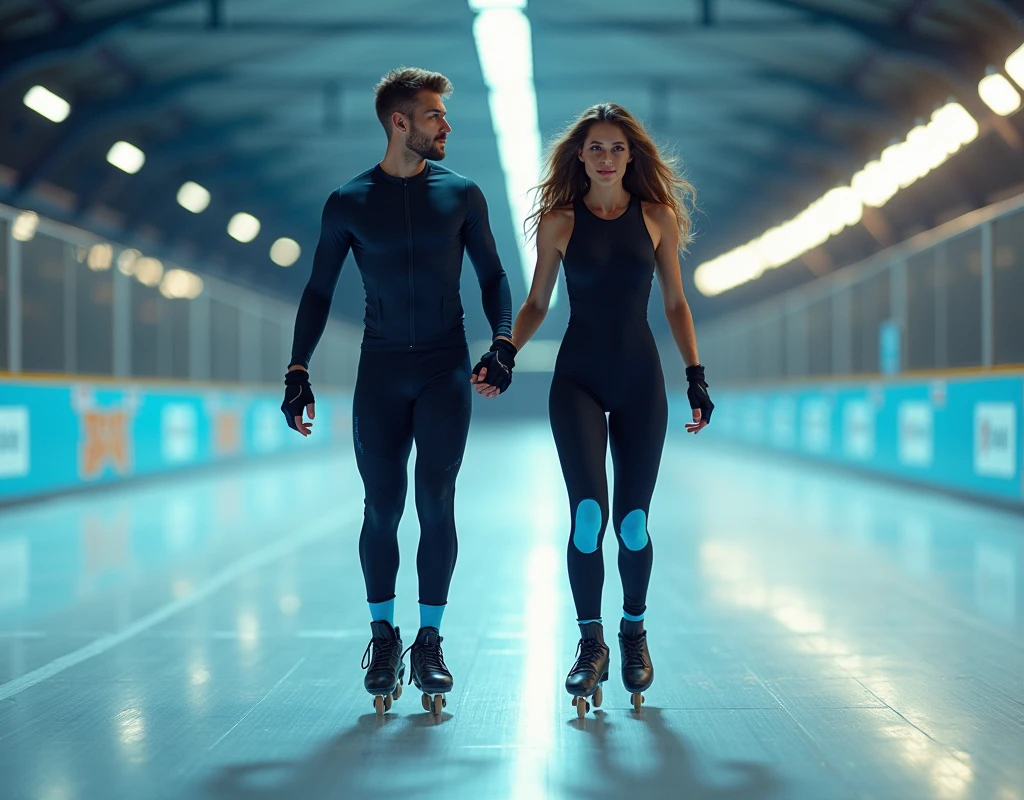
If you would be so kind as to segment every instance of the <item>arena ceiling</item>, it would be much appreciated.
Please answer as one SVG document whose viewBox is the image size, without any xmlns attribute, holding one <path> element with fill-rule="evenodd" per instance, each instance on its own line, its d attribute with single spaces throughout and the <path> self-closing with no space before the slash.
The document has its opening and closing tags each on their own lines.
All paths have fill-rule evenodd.
<svg viewBox="0 0 1024 800">
<path fill-rule="evenodd" d="M 39 212 L 178 262 L 296 300 L 307 277 L 323 201 L 333 188 L 380 160 L 386 141 L 373 112 L 372 86 L 387 69 L 405 63 L 444 72 L 456 87 L 447 104 L 452 130 L 446 164 L 479 182 L 489 200 L 492 223 L 518 306 L 526 293 L 503 170 L 517 156 L 515 141 L 501 154 L 488 101 L 489 86 L 474 36 L 474 19 L 492 0 L 378 0 L 374 3 L 321 0 L 5 0 L 0 5 L 0 202 Z M 615 101 L 642 118 L 659 142 L 677 154 L 698 191 L 697 237 L 682 268 L 694 316 L 705 319 L 820 275 L 953 216 L 1024 189 L 1024 129 L 1022 115 L 999 117 L 979 99 L 978 81 L 1024 41 L 1022 2 L 1006 0 L 532 0 L 522 9 L 529 21 L 538 129 L 545 142 L 586 105 Z M 979 138 L 946 163 L 838 236 L 764 277 L 714 297 L 705 297 L 692 285 L 694 267 L 787 220 L 873 159 L 951 97 L 979 121 Z M 25 106 L 24 97 L 32 86 L 43 86 L 71 104 L 68 118 L 55 124 Z M 358 276 L 350 264 L 340 286 L 335 309 L 353 319 L 363 312 Z M 123 139 L 145 152 L 145 166 L 130 175 L 106 162 L 110 146 Z M 260 235 L 246 245 L 227 236 L 227 221 L 241 210 L 261 221 Z M 208 188 L 210 204 L 200 215 L 187 211 L 175 199 L 186 180 Z M 282 236 L 297 240 L 304 254 L 290 269 L 273 264 L 269 245 Z M 466 272 L 467 323 L 477 336 L 486 330 Z M 562 302 L 555 314 L 563 323 L 568 311 Z M 559 335 L 558 318 L 544 333 Z"/>
</svg>

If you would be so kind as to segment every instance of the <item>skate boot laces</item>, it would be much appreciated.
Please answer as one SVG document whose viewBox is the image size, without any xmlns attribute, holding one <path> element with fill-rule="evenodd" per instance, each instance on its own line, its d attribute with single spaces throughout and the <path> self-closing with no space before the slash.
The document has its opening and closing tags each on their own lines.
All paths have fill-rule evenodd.
<svg viewBox="0 0 1024 800">
<path fill-rule="evenodd" d="M 596 671 L 597 668 L 604 654 L 603 648 L 600 642 L 596 639 L 580 639 L 576 653 L 576 661 L 571 674 L 583 671 Z"/>
<path fill-rule="evenodd" d="M 375 637 L 370 640 L 364 653 L 362 658 L 361 667 L 365 670 L 379 667 L 382 663 L 386 663 L 391 657 L 394 646 L 393 641 L 388 639 Z"/>
<path fill-rule="evenodd" d="M 440 645 L 443 640 L 440 636 L 436 641 L 428 640 L 420 643 L 414 642 L 403 652 L 401 658 L 403 663 L 406 655 L 415 648 L 419 654 L 420 664 L 425 670 L 436 672 L 448 672 Z"/>
<path fill-rule="evenodd" d="M 626 666 L 634 666 L 646 668 L 650 666 L 644 654 L 644 644 L 646 636 L 646 632 L 641 632 L 637 637 L 629 637 L 623 636 L 621 639 L 621 645 Z"/>
</svg>

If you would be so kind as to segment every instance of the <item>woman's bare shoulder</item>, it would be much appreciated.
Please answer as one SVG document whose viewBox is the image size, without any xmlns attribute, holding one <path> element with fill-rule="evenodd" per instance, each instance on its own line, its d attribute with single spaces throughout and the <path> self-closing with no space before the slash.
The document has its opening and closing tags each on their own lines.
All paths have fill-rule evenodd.
<svg viewBox="0 0 1024 800">
<path fill-rule="evenodd" d="M 553 208 L 549 210 L 543 215 L 542 219 L 547 219 L 552 221 L 571 220 L 574 218 L 574 207 L 571 205 L 566 205 Z"/>
<path fill-rule="evenodd" d="M 642 209 L 644 213 L 651 218 L 659 222 L 673 222 L 676 216 L 674 208 L 670 204 L 643 200 L 642 203 Z"/>
<path fill-rule="evenodd" d="M 574 211 L 572 205 L 556 207 L 551 209 L 543 214 L 540 221 L 540 225 L 544 228 L 553 232 L 565 230 L 572 227 L 574 220 Z"/>
</svg>

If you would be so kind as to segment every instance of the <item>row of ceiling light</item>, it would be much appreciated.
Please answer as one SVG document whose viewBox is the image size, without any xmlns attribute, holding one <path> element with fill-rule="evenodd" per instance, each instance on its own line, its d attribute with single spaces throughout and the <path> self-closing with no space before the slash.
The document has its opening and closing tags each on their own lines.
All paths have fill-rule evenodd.
<svg viewBox="0 0 1024 800">
<path fill-rule="evenodd" d="M 759 277 L 764 271 L 789 262 L 861 219 L 864 205 L 880 207 L 897 192 L 929 172 L 978 135 L 978 122 L 958 103 L 950 103 L 934 113 L 930 122 L 912 129 L 905 140 L 892 145 L 853 177 L 851 185 L 833 189 L 796 217 L 747 244 L 699 266 L 695 273 L 696 286 L 704 295 L 712 296 Z M 541 146 L 533 72 L 531 30 L 525 11 L 528 0 L 467 0 L 476 17 L 472 28 L 488 94 L 489 104 L 525 279 L 530 285 L 535 262 L 535 250 L 521 227 L 530 210 L 530 188 L 538 182 L 541 159 Z M 1021 108 L 1021 95 L 1008 79 L 993 69 L 978 85 L 979 96 L 995 113 L 1006 116 Z M 56 123 L 70 115 L 69 103 L 40 85 L 26 92 L 24 104 Z M 137 172 L 145 163 L 145 153 L 130 143 L 119 141 L 108 152 L 107 161 L 129 173 Z M 210 192 L 191 180 L 178 188 L 178 203 L 193 213 L 202 213 L 210 203 Z M 230 236 L 243 243 L 253 241 L 260 231 L 260 220 L 242 211 L 231 218 L 227 228 Z M 292 239 L 280 238 L 270 248 L 271 259 L 281 267 L 291 266 L 300 257 L 300 246 Z M 1024 88 L 1024 46 L 1005 60 L 1005 72 Z"/>
<path fill-rule="evenodd" d="M 757 238 L 697 267 L 693 277 L 698 290 L 706 296 L 714 296 L 760 277 L 765 271 L 782 266 L 820 245 L 847 227 L 860 223 L 865 206 L 879 208 L 897 193 L 938 167 L 979 134 L 979 124 L 959 103 L 951 102 L 935 111 L 928 123 L 916 126 L 906 137 L 883 150 L 879 159 L 871 162 L 853 176 L 850 185 L 834 188 L 794 218 L 769 230 Z M 1006 117 L 1022 107 L 1021 95 L 1007 78 L 993 70 L 978 85 L 979 96 L 993 112 Z M 1005 62 L 1005 72 L 1024 88 L 1024 48 L 1023 44 Z"/>
<path fill-rule="evenodd" d="M 55 123 L 61 123 L 70 115 L 71 107 L 67 101 L 43 86 L 35 85 L 25 93 L 23 101 L 26 106 Z M 134 174 L 141 170 L 146 160 L 145 154 L 140 148 L 126 141 L 117 141 L 110 147 L 106 158 L 109 163 L 129 174 Z M 200 214 L 208 208 L 211 198 L 209 190 L 194 181 L 187 181 L 178 189 L 177 200 L 182 207 L 195 214 Z M 227 226 L 228 235 L 240 242 L 248 243 L 254 240 L 260 232 L 261 224 L 257 218 L 245 212 L 240 212 L 232 216 Z M 276 240 L 270 248 L 270 257 L 275 264 L 282 267 L 291 267 L 301 255 L 301 248 L 295 240 L 285 237 Z"/>
</svg>

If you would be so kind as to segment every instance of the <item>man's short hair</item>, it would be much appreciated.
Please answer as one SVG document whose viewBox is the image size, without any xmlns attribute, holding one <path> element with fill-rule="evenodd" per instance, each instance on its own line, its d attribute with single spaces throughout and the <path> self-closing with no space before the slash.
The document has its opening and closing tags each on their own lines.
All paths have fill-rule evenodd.
<svg viewBox="0 0 1024 800">
<path fill-rule="evenodd" d="M 375 108 L 377 116 L 390 139 L 391 131 L 391 115 L 397 111 L 410 117 L 415 110 L 417 94 L 423 90 L 428 90 L 445 97 L 449 96 L 453 90 L 451 82 L 442 74 L 412 67 L 401 67 L 388 72 L 375 87 Z"/>
</svg>

